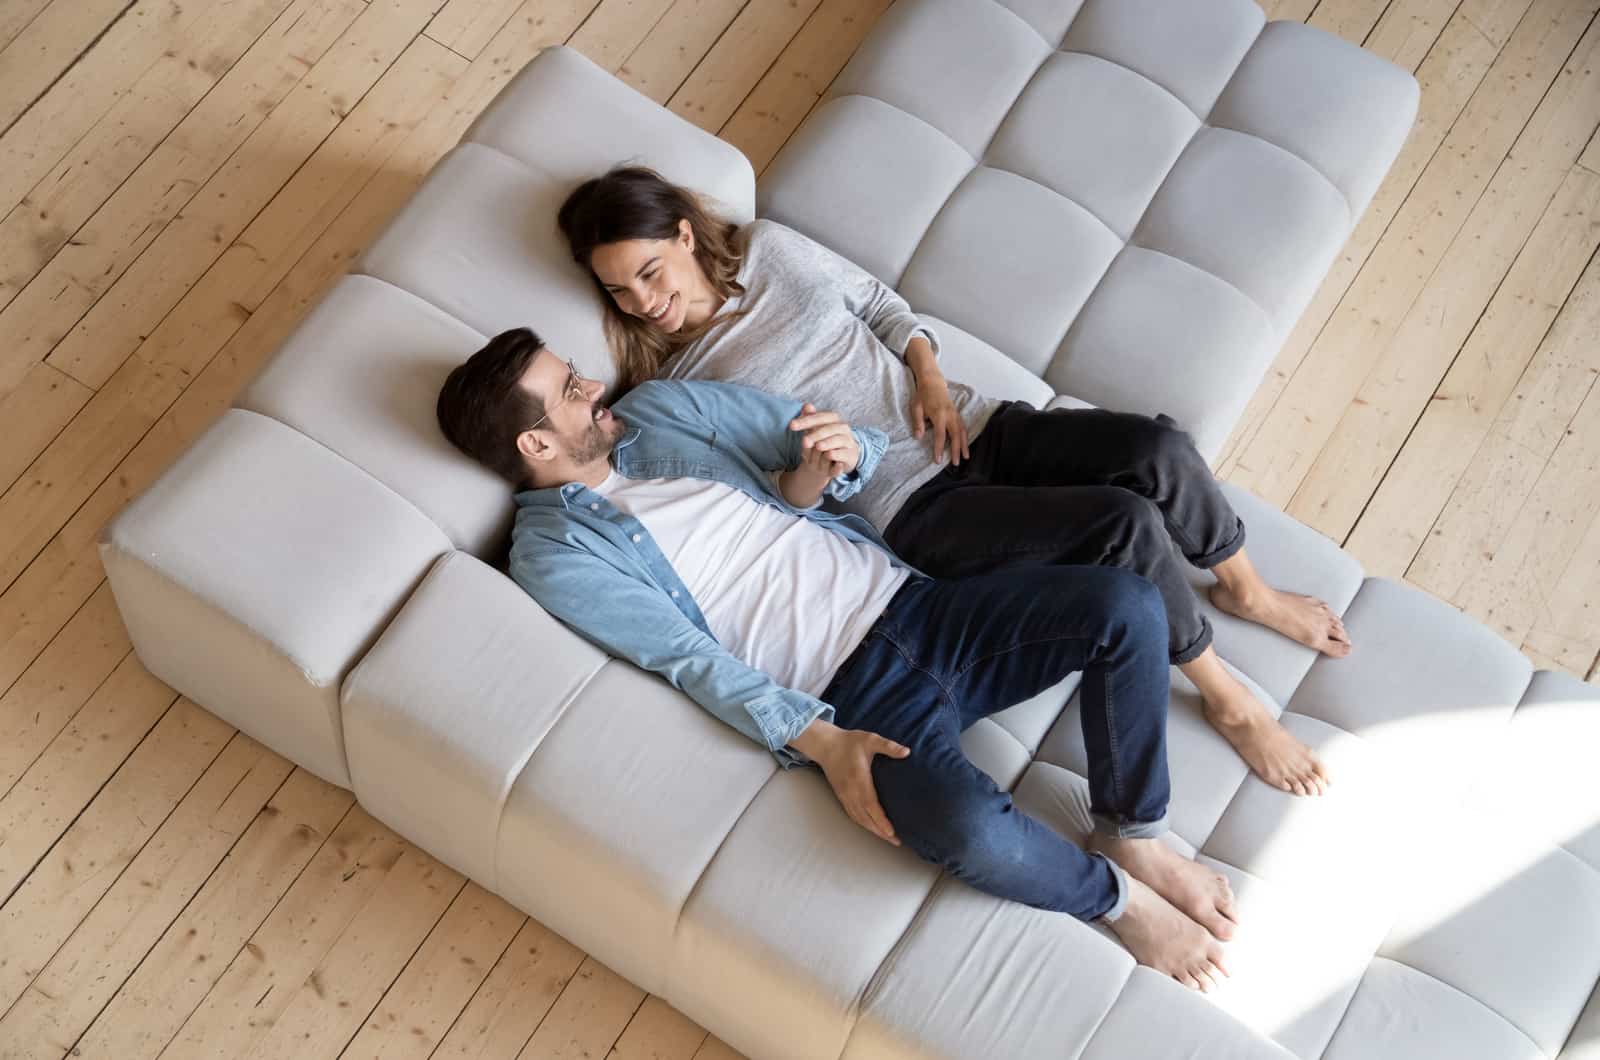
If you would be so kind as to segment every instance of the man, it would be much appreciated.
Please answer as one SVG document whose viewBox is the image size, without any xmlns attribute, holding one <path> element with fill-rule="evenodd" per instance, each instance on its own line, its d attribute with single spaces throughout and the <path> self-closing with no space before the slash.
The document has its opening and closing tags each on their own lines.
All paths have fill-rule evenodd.
<svg viewBox="0 0 1600 1060">
<path fill-rule="evenodd" d="M 1005 571 L 953 581 L 931 580 L 898 561 L 864 520 L 820 511 L 822 494 L 845 500 L 870 478 L 886 438 L 798 402 L 723 383 L 655 381 L 641 385 L 609 409 L 599 403 L 602 387 L 550 352 L 530 330 L 503 332 L 450 374 L 438 398 L 438 422 L 451 442 L 519 486 L 510 573 L 547 610 L 609 653 L 660 674 L 709 712 L 772 752 L 785 767 L 815 763 L 855 822 L 990 894 L 1108 924 L 1139 961 L 1200 990 L 1225 973 L 1219 941 L 1233 934 L 1233 900 L 1226 879 L 1183 857 L 1156 838 L 1166 830 L 1165 716 L 1168 687 L 1166 618 L 1155 586 L 1126 570 L 1107 567 L 1056 567 Z M 1095 833 L 1087 853 L 1026 814 L 960 751 L 959 734 L 977 720 L 1028 698 L 1081 668 L 1083 723 Z"/>
</svg>

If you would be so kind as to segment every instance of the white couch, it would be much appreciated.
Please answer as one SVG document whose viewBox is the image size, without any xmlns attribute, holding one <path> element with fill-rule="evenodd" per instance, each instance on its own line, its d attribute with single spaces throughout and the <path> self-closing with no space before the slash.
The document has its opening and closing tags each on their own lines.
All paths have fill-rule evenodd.
<svg viewBox="0 0 1600 1060">
<path fill-rule="evenodd" d="M 1344 616 L 1358 650 L 1335 662 L 1213 611 L 1219 651 L 1332 766 L 1337 783 L 1325 799 L 1295 799 L 1261 785 L 1200 718 L 1194 693 L 1175 672 L 1170 723 L 1174 842 L 1232 877 L 1246 924 L 1228 950 L 1234 978 L 1205 998 L 1138 966 L 1104 930 L 976 893 L 849 823 L 815 771 L 777 771 L 772 759 L 655 678 L 608 658 L 552 620 L 498 570 L 512 508 L 508 488 L 445 444 L 432 415 L 442 377 L 493 333 L 527 323 L 587 371 L 610 377 L 593 288 L 566 256 L 554 210 L 573 184 L 622 159 L 638 159 L 752 217 L 758 200 L 747 160 L 563 49 L 549 49 L 518 76 L 230 411 L 105 531 L 103 560 L 139 655 L 154 674 L 319 776 L 353 789 L 368 811 L 754 1057 L 1077 1057 L 1575 1058 L 1600 1053 L 1600 793 L 1590 756 L 1600 744 L 1600 691 L 1531 665 L 1485 628 L 1404 585 L 1365 577 L 1352 557 L 1254 498 L 1233 489 L 1257 564 L 1274 583 L 1320 595 Z M 941 331 L 947 372 L 999 396 L 1171 412 L 1214 452 L 1396 155 L 1415 113 L 1416 85 L 1405 73 L 1314 29 L 1264 20 L 1248 0 L 899 0 L 762 182 L 760 211 L 802 229 L 894 283 Z M 1028 809 L 1075 838 L 1089 826 L 1072 680 L 967 732 L 966 750 Z"/>
</svg>

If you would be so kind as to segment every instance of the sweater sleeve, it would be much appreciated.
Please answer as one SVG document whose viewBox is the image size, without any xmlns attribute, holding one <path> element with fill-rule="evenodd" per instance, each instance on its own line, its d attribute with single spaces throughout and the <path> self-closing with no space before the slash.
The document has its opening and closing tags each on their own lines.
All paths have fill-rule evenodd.
<svg viewBox="0 0 1600 1060">
<path fill-rule="evenodd" d="M 909 341 L 916 335 L 924 336 L 937 356 L 941 348 L 937 334 L 918 319 L 904 299 L 876 277 L 847 259 L 800 233 L 773 222 L 755 222 L 771 228 L 771 237 L 786 265 L 800 275 L 827 286 L 841 297 L 847 309 L 864 322 L 879 340 L 896 355 L 904 358 Z"/>
</svg>

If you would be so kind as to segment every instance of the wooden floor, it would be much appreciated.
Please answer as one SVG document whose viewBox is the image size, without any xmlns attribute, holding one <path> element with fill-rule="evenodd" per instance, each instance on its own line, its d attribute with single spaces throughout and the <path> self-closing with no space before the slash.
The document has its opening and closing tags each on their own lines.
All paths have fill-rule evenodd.
<svg viewBox="0 0 1600 1060">
<path fill-rule="evenodd" d="M 307 776 L 148 676 L 133 657 L 94 551 L 96 531 L 212 420 L 510 75 L 544 45 L 565 41 L 765 166 L 888 3 L 876 0 L 0 0 L 0 1057 L 102 1056 L 731 1057 L 731 1049 L 550 932 L 394 836 L 339 791 Z M 1404 578 L 1485 620 L 1539 663 L 1593 679 L 1600 643 L 1600 239 L 1600 28 L 1596 0 L 1280 0 L 1271 15 L 1307 20 L 1415 71 L 1423 87 L 1420 119 L 1401 157 L 1231 441 L 1218 469 L 1351 548 L 1371 572 Z"/>
</svg>

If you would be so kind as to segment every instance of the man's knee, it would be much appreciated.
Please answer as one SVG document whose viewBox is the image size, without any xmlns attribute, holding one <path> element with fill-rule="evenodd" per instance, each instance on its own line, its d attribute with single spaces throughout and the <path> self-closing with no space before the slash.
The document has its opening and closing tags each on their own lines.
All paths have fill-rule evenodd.
<svg viewBox="0 0 1600 1060">
<path fill-rule="evenodd" d="M 1113 487 L 1105 493 L 1106 513 L 1116 528 L 1114 533 L 1115 545 L 1120 554 L 1113 557 L 1119 565 L 1141 571 L 1149 569 L 1171 548 L 1171 540 L 1162 513 L 1153 501 L 1130 490 Z"/>
<path fill-rule="evenodd" d="M 886 768 L 880 771 L 875 763 L 874 772 L 881 804 L 902 841 L 921 857 L 957 874 L 992 863 L 995 858 L 1005 856 L 1005 851 L 997 848 L 1008 832 L 1000 826 L 1002 815 L 1016 812 L 1009 796 L 991 783 L 983 783 L 965 769 L 922 768 L 914 778 L 902 769 Z M 910 767 L 910 762 L 879 760 L 887 766 Z"/>
<path fill-rule="evenodd" d="M 1149 417 L 1138 416 L 1132 432 L 1133 457 L 1135 462 L 1151 467 L 1163 475 L 1210 473 L 1191 436 L 1167 416 Z"/>
</svg>

